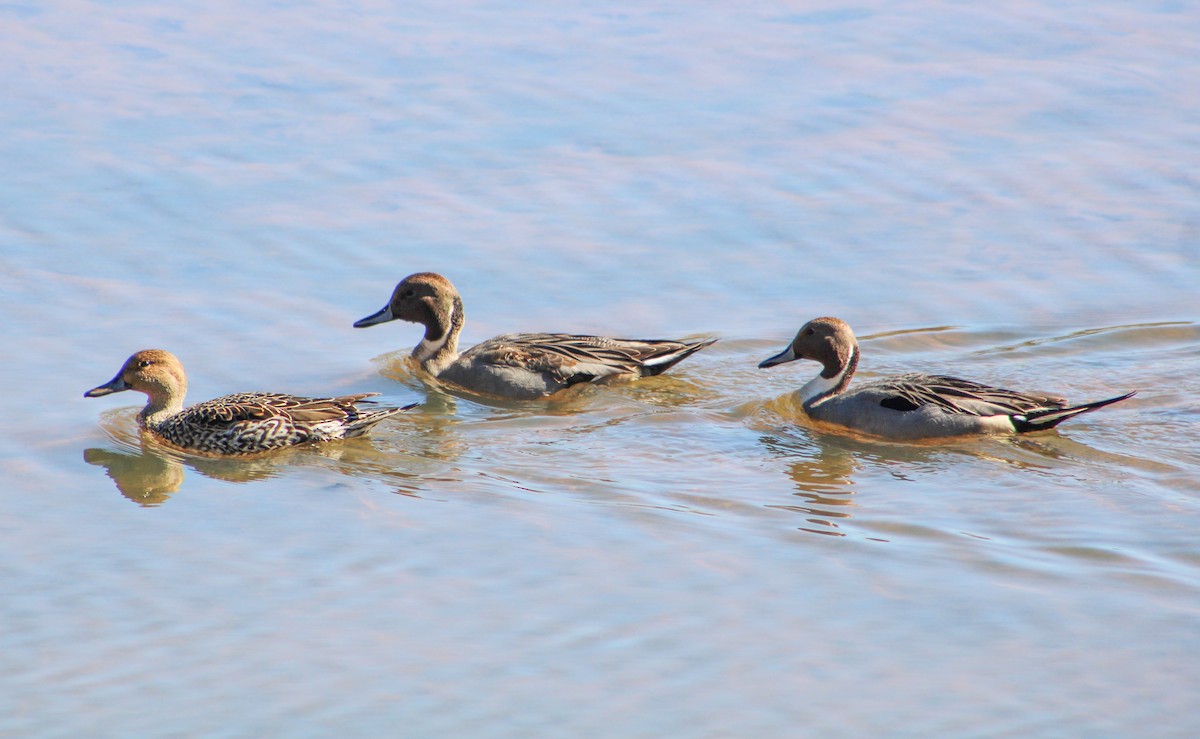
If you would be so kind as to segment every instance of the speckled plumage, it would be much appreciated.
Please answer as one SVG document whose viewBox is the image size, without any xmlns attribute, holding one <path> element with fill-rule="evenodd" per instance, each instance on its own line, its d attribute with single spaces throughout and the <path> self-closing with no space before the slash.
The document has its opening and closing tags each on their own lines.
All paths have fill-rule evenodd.
<svg viewBox="0 0 1200 739">
<path fill-rule="evenodd" d="M 391 409 L 363 412 L 355 404 L 377 393 L 356 394 L 332 398 L 310 398 L 272 393 L 238 393 L 224 396 L 197 404 L 147 428 L 167 440 L 179 446 L 204 452 L 228 454 L 250 453 L 310 442 L 328 441 L 360 435 L 377 423 L 403 409 Z"/>
<path fill-rule="evenodd" d="M 807 322 L 784 351 L 759 363 L 762 368 L 806 358 L 822 364 L 822 372 L 799 391 L 805 411 L 811 418 L 887 438 L 905 440 L 987 433 L 1013 433 L 1049 429 L 1072 417 L 1132 397 L 1133 392 L 1114 398 L 1072 406 L 1063 398 L 1007 390 L 949 376 L 910 373 L 878 379 L 848 388 L 859 361 L 859 347 L 851 328 L 838 318 L 824 317 Z"/>
<path fill-rule="evenodd" d="M 361 435 L 380 422 L 414 406 L 364 411 L 356 406 L 377 393 L 367 393 L 328 398 L 308 398 L 276 393 L 253 392 L 233 394 L 202 402 L 185 409 L 181 406 L 187 389 L 186 375 L 179 360 L 164 350 L 142 350 L 131 356 L 112 380 L 85 393 L 85 397 L 97 397 L 126 390 L 134 390 L 148 395 L 148 403 L 138 415 L 139 425 L 176 446 L 203 453 L 232 455 L 256 453 L 309 442 L 319 442 Z"/>
<path fill-rule="evenodd" d="M 501 335 L 483 342 L 459 354 L 456 346 L 465 321 L 462 300 L 454 286 L 445 278 L 435 273 L 417 273 L 402 280 L 396 287 L 388 304 L 381 310 L 353 324 L 360 328 L 398 319 L 425 325 L 425 334 L 411 355 L 425 370 L 437 378 L 470 391 L 519 400 L 541 398 L 572 385 L 587 382 L 608 382 L 656 375 L 717 340 L 712 338 L 692 341 L 622 339 L 568 334 L 537 333 Z"/>
</svg>

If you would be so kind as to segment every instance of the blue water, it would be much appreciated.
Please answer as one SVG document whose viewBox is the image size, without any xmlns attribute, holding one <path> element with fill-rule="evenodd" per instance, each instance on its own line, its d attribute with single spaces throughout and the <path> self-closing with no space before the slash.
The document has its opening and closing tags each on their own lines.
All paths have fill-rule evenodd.
<svg viewBox="0 0 1200 739">
<path fill-rule="evenodd" d="M 3 419 L 0 423 L 0 734 L 19 736 L 281 736 L 395 734 L 415 736 L 1195 735 L 1199 626 L 1200 308 L 1200 10 L 1185 4 L 1018 2 L 992 7 L 945 3 L 557 3 L 61 2 L 0 4 L 0 306 L 4 307 Z M 447 274 L 464 294 L 467 344 L 507 331 L 567 331 L 657 338 L 714 335 L 722 340 L 662 377 L 627 386 L 582 389 L 550 403 L 491 405 L 429 389 L 403 365 L 420 329 L 400 322 L 359 332 L 350 323 L 379 309 L 400 277 L 427 269 Z M 862 377 L 919 369 L 1089 400 L 1138 389 L 1138 397 L 1038 436 L 902 446 L 852 437 L 809 425 L 789 397 L 817 368 L 800 363 L 758 371 L 809 317 L 842 316 L 863 338 Z M 188 367 L 191 402 L 235 391 L 380 392 L 386 402 L 424 405 L 367 438 L 250 461 L 205 459 L 167 451 L 138 437 L 133 419 L 140 395 L 84 400 L 135 349 L 167 347 Z"/>
</svg>

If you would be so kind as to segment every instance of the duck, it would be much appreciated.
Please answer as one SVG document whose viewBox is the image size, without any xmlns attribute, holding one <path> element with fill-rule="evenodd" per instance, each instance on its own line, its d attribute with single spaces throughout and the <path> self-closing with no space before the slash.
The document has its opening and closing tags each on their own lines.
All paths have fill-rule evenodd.
<svg viewBox="0 0 1200 739">
<path fill-rule="evenodd" d="M 860 352 L 856 337 L 847 322 L 835 317 L 818 317 L 804 324 L 786 349 L 760 362 L 758 368 L 768 368 L 801 359 L 816 361 L 822 366 L 820 373 L 797 392 L 805 411 L 810 418 L 886 439 L 903 441 L 980 434 L 1015 434 L 1048 430 L 1071 418 L 1134 397 L 1136 391 L 1103 400 L 1071 405 L 1065 398 L 1008 390 L 950 376 L 909 373 L 886 377 L 849 387 L 859 362 Z"/>
<path fill-rule="evenodd" d="M 84 393 L 84 397 L 91 398 L 131 390 L 147 394 L 148 402 L 136 417 L 140 427 L 172 445 L 190 451 L 216 455 L 239 455 L 263 452 L 295 445 L 360 436 L 382 421 L 418 405 L 364 411 L 356 406 L 379 393 L 364 393 L 333 397 L 309 398 L 277 393 L 257 392 L 237 393 L 202 402 L 185 409 L 183 404 L 187 388 L 187 379 L 182 363 L 170 352 L 159 349 L 140 350 L 130 356 L 113 379 Z"/>
<path fill-rule="evenodd" d="M 377 312 L 353 323 L 355 328 L 365 328 L 398 319 L 424 325 L 425 333 L 410 355 L 430 376 L 470 392 L 513 400 L 538 400 L 580 383 L 608 383 L 658 375 L 717 340 L 713 337 L 696 340 L 640 340 L 557 333 L 506 334 L 492 338 L 459 353 L 457 344 L 465 323 L 464 304 L 455 286 L 440 273 L 422 272 L 407 276 L 397 284 L 388 303 Z"/>
</svg>

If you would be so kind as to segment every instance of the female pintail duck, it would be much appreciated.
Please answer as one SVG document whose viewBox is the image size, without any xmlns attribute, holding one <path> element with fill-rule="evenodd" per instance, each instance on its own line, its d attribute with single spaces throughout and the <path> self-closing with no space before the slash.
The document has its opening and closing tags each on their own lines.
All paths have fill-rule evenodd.
<svg viewBox="0 0 1200 739">
<path fill-rule="evenodd" d="M 1063 398 L 1016 392 L 951 377 L 912 373 L 882 378 L 847 389 L 859 361 L 859 347 L 850 327 L 839 318 L 823 317 L 807 322 L 784 351 L 759 363 L 761 369 L 804 358 L 822 364 L 822 372 L 798 391 L 805 410 L 811 418 L 887 438 L 904 440 L 986 433 L 1015 433 L 1050 429 L 1069 418 L 1132 397 L 1134 392 L 1104 400 L 1072 406 Z"/>
<path fill-rule="evenodd" d="M 712 338 L 692 342 L 661 340 L 634 340 L 564 334 L 511 334 L 494 337 L 459 354 L 457 346 L 466 319 L 460 294 L 446 278 L 434 273 L 417 273 L 404 278 L 395 288 L 388 304 L 377 312 L 354 323 L 358 329 L 398 319 L 425 325 L 424 336 L 411 355 L 431 375 L 467 390 L 517 400 L 537 399 L 577 383 L 635 379 L 658 374 L 717 340 Z"/>
<path fill-rule="evenodd" d="M 414 406 L 361 412 L 355 405 L 378 393 L 357 394 L 331 398 L 309 398 L 273 393 L 244 393 L 228 395 L 183 409 L 187 380 L 182 364 L 173 354 L 163 350 L 142 350 L 129 357 L 112 381 L 85 392 L 84 397 L 97 397 L 127 390 L 137 391 L 148 395 L 148 402 L 136 417 L 142 427 L 173 444 L 186 449 L 211 454 L 248 454 L 299 444 L 359 436 L 380 422 Z"/>
</svg>

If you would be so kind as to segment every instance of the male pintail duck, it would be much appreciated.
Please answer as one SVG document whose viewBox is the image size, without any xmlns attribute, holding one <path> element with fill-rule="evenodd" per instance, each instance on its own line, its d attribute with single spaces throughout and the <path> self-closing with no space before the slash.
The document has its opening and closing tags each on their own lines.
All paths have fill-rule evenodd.
<svg viewBox="0 0 1200 739">
<path fill-rule="evenodd" d="M 1016 392 L 951 377 L 913 373 L 882 378 L 847 389 L 859 361 L 858 343 L 850 327 L 839 318 L 823 317 L 805 323 L 786 350 L 759 363 L 761 369 L 804 358 L 822 364 L 822 371 L 798 391 L 805 411 L 811 418 L 890 439 L 904 440 L 986 433 L 1020 433 L 1049 429 L 1070 418 L 1131 397 L 1134 392 L 1109 399 L 1071 406 L 1062 398 Z"/>
<path fill-rule="evenodd" d="M 388 304 L 377 312 L 352 324 L 359 329 L 398 319 L 425 325 L 424 336 L 411 355 L 431 375 L 467 390 L 517 400 L 537 399 L 578 383 L 636 379 L 659 374 L 717 340 L 712 338 L 690 342 L 665 340 L 634 340 L 564 334 L 511 334 L 494 337 L 459 354 L 457 345 L 465 320 L 462 299 L 449 280 L 435 273 L 417 273 L 404 278 L 395 288 Z"/>
<path fill-rule="evenodd" d="M 172 353 L 162 350 L 142 350 L 129 357 L 112 381 L 85 392 L 84 397 L 97 397 L 127 390 L 137 391 L 148 395 L 148 402 L 137 416 L 140 426 L 179 447 L 208 454 L 248 454 L 299 444 L 360 436 L 380 422 L 415 405 L 361 412 L 355 405 L 378 393 L 357 394 L 331 398 L 309 398 L 273 393 L 244 393 L 228 395 L 183 409 L 187 380 L 182 364 Z"/>
</svg>

